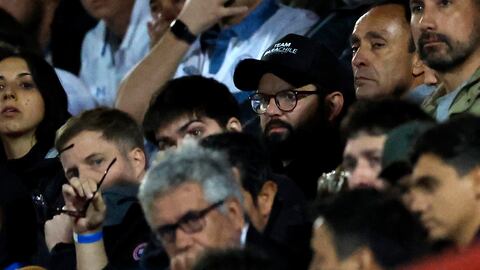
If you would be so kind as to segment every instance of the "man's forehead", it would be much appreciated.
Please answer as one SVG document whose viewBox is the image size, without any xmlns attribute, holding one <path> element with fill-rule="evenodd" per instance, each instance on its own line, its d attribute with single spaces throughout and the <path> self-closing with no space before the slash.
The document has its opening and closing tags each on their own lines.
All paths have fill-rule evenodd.
<svg viewBox="0 0 480 270">
<path fill-rule="evenodd" d="M 78 150 L 81 148 L 75 146 L 74 144 L 70 144 L 71 148 L 68 149 L 64 151 L 60 154 L 60 160 L 62 164 L 64 167 L 68 167 L 75 166 L 76 163 L 82 163 L 87 162 L 94 158 L 101 156 L 105 156 L 106 152 L 99 149 L 83 150 Z"/>
<path fill-rule="evenodd" d="M 436 181 L 440 180 L 444 178 L 445 169 L 447 169 L 448 165 L 444 163 L 437 156 L 430 154 L 424 154 L 419 157 L 413 168 L 412 174 L 407 179 L 406 177 L 405 181 L 409 186 L 413 186 L 426 181 L 430 182 L 432 181 Z"/>
<path fill-rule="evenodd" d="M 164 137 L 169 137 L 173 134 L 175 134 L 181 132 L 191 124 L 197 122 L 202 122 L 204 118 L 193 112 L 191 113 L 186 113 L 174 118 L 170 121 L 166 122 L 161 126 L 157 128 L 155 134 L 157 138 Z"/>
<path fill-rule="evenodd" d="M 306 83 L 300 87 L 296 87 L 283 79 L 272 73 L 266 73 L 261 79 L 259 83 L 258 92 L 261 93 L 272 94 L 280 91 L 294 89 L 299 89 L 303 90 L 310 91 L 316 90 L 316 86 L 312 83 Z"/>
<path fill-rule="evenodd" d="M 155 199 L 154 205 L 157 223 L 168 223 L 175 222 L 189 211 L 195 211 L 204 208 L 208 203 L 204 196 L 203 189 L 198 183 L 192 182 L 188 182 L 169 189 Z"/>
<path fill-rule="evenodd" d="M 163 194 L 157 198 L 157 201 L 171 202 L 181 200 L 185 198 L 192 198 L 194 202 L 203 201 L 204 199 L 204 195 L 202 186 L 198 183 L 194 181 L 188 181 L 181 184 L 167 189 Z"/>
<path fill-rule="evenodd" d="M 63 148 L 59 150 L 60 158 L 61 160 L 70 159 L 85 159 L 91 156 L 96 155 L 103 154 L 116 148 L 110 146 L 115 144 L 106 140 L 101 132 L 93 131 L 82 131 L 77 135 L 68 140 Z"/>
<path fill-rule="evenodd" d="M 374 38 L 375 36 L 379 37 L 391 35 L 391 33 L 397 33 L 403 30 L 408 33 L 410 29 L 409 25 L 402 7 L 396 5 L 392 7 L 388 6 L 379 6 L 374 8 L 360 18 L 355 25 L 353 33 L 360 35 L 359 37 L 363 38 L 364 36 L 368 38 Z"/>
</svg>

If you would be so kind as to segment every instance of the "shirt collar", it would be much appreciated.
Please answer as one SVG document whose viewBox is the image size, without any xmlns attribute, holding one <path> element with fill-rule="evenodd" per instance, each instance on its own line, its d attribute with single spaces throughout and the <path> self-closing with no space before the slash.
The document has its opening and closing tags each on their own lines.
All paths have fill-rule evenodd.
<svg viewBox="0 0 480 270">
<path fill-rule="evenodd" d="M 252 12 L 239 23 L 228 28 L 223 31 L 227 32 L 231 32 L 241 40 L 245 40 L 251 37 L 263 23 L 267 21 L 278 9 L 279 5 L 276 0 L 263 0 Z"/>
<path fill-rule="evenodd" d="M 118 48 L 124 50 L 131 46 L 134 40 L 135 35 L 138 31 L 142 31 L 138 28 L 147 27 L 145 22 L 143 23 L 145 16 L 148 16 L 150 21 L 151 17 L 149 5 L 147 0 L 136 0 L 133 7 L 131 13 L 130 21 L 124 36 Z M 102 55 L 104 55 L 109 44 L 109 35 L 111 34 L 106 25 L 104 21 L 99 22 L 104 24 L 104 34 L 103 32 L 104 41 L 102 49 Z"/>
<path fill-rule="evenodd" d="M 245 247 L 247 239 L 247 234 L 250 224 L 248 223 L 246 223 L 244 227 L 242 229 L 240 239 L 240 243 L 241 247 Z"/>
</svg>

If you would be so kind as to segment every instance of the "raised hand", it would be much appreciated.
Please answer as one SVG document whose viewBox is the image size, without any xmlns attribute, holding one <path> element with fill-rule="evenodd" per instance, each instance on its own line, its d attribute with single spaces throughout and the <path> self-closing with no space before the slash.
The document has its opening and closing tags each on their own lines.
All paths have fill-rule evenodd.
<svg viewBox="0 0 480 270">
<path fill-rule="evenodd" d="M 218 23 L 224 18 L 244 14 L 249 10 L 247 6 L 224 7 L 225 0 L 187 0 L 185 3 L 183 8 L 178 17 L 182 21 L 187 25 L 189 29 L 194 35 L 198 35 L 205 31 L 217 23 Z"/>
</svg>

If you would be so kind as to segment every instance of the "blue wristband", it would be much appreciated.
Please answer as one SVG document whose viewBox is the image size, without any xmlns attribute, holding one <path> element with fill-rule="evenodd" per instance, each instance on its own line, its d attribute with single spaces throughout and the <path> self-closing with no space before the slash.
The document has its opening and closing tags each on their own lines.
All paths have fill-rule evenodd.
<svg viewBox="0 0 480 270">
<path fill-rule="evenodd" d="M 23 264 L 16 262 L 11 264 L 5 268 L 3 269 L 6 270 L 14 270 L 19 269 L 24 266 Z"/>
<path fill-rule="evenodd" d="M 78 234 L 74 233 L 73 236 L 75 242 L 81 244 L 87 244 L 94 243 L 101 240 L 103 237 L 103 232 L 101 231 L 98 232 L 90 234 Z"/>
</svg>

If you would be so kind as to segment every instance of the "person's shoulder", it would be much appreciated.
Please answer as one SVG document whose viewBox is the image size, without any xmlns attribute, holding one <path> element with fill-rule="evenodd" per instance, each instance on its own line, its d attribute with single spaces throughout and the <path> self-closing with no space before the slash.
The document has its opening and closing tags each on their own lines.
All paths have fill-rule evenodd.
<svg viewBox="0 0 480 270">
<path fill-rule="evenodd" d="M 303 35 L 317 22 L 319 18 L 314 12 L 309 10 L 280 5 L 277 11 L 265 23 L 262 27 L 264 29 L 271 35 L 275 36 L 277 40 L 287 34 L 292 33 Z"/>
<path fill-rule="evenodd" d="M 281 4 L 280 4 L 278 9 L 276 13 L 273 15 L 276 17 L 291 18 L 295 18 L 303 20 L 308 21 L 316 22 L 319 18 L 317 14 L 311 10 L 293 7 L 288 6 Z M 298 16 L 302 16 L 303 17 L 298 17 Z"/>
</svg>

